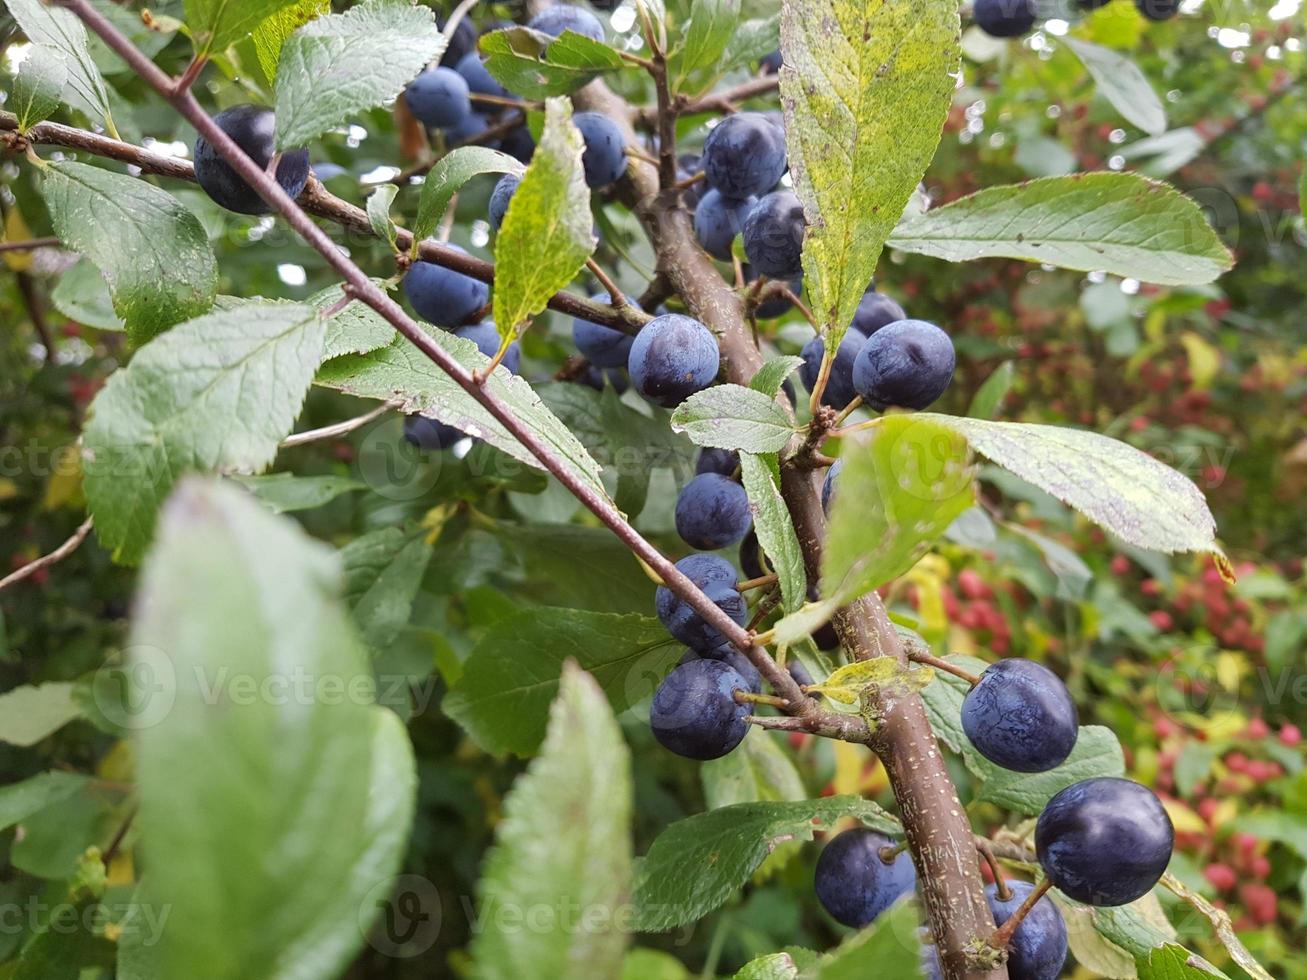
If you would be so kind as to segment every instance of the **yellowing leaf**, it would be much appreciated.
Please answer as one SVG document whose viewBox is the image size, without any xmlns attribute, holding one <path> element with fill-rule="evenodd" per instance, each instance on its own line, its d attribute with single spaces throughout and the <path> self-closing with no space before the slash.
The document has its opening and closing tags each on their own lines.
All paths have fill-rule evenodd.
<svg viewBox="0 0 1307 980">
<path fill-rule="evenodd" d="M 1189 331 L 1179 337 L 1186 351 L 1190 373 L 1193 379 L 1194 387 L 1201 390 L 1209 387 L 1220 370 L 1221 360 L 1219 351 L 1211 344 L 1195 332 Z"/>
<path fill-rule="evenodd" d="M 914 667 L 902 664 L 892 657 L 880 657 L 869 660 L 856 662 L 837 669 L 822 683 L 809 686 L 809 691 L 822 693 L 833 700 L 845 704 L 855 704 L 864 690 L 874 688 L 901 695 L 922 690 L 934 680 L 934 671 L 929 668 Z"/>
</svg>

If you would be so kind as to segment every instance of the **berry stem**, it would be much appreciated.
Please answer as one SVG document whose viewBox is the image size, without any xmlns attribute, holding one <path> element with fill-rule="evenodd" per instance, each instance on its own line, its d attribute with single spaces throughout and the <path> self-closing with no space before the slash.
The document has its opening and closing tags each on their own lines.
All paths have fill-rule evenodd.
<svg viewBox="0 0 1307 980">
<path fill-rule="evenodd" d="M 598 264 L 593 258 L 587 258 L 586 267 L 605 289 L 609 296 L 609 305 L 615 309 L 619 309 L 628 304 L 627 298 L 612 279 Z"/>
<path fill-rule="evenodd" d="M 741 592 L 773 585 L 779 581 L 778 575 L 773 573 L 737 583 L 736 589 Z"/>
<path fill-rule="evenodd" d="M 836 417 L 833 422 L 831 428 L 836 429 L 855 411 L 863 405 L 863 399 L 861 395 L 857 395 Z"/>
<path fill-rule="evenodd" d="M 1051 888 L 1051 881 L 1044 879 L 1039 885 L 1035 887 L 1022 904 L 1004 924 L 989 938 L 989 944 L 997 949 L 1006 950 L 1011 941 L 1013 936 L 1025 918 L 1032 910 L 1036 904 Z"/>
<path fill-rule="evenodd" d="M 980 681 L 980 677 L 942 658 L 937 657 L 927 652 L 915 649 L 908 652 L 908 658 L 917 663 L 923 664 L 958 677 L 966 681 L 973 687 Z"/>
<path fill-rule="evenodd" d="M 775 707 L 782 710 L 787 710 L 791 707 L 788 699 L 771 695 L 740 690 L 736 690 L 733 695 L 737 703 L 744 704 L 760 704 Z"/>
<path fill-rule="evenodd" d="M 904 841 L 894 845 L 890 845 L 880 848 L 878 855 L 882 863 L 888 865 L 893 863 L 897 857 L 908 849 L 908 844 Z"/>
<path fill-rule="evenodd" d="M 988 839 L 977 835 L 976 840 L 976 848 L 989 866 L 994 880 L 998 899 L 1003 902 L 1011 901 L 1012 893 L 1007 884 L 1003 870 Z"/>
</svg>

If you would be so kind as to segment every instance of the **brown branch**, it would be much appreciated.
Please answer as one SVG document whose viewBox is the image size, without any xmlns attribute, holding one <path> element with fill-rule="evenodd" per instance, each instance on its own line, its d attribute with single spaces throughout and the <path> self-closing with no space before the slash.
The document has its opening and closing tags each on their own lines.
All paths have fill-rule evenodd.
<svg viewBox="0 0 1307 980">
<path fill-rule="evenodd" d="M 676 116 L 710 113 L 727 114 L 738 111 L 738 103 L 776 91 L 779 83 L 778 75 L 771 75 L 753 79 L 731 88 L 697 98 L 680 95 L 673 100 L 671 108 Z M 657 106 L 646 106 L 634 109 L 634 122 L 642 128 L 654 130 L 659 125 L 659 110 Z"/>
<path fill-rule="evenodd" d="M 49 247 L 56 247 L 60 245 L 60 240 L 56 237 L 51 236 L 23 241 L 0 242 L 0 252 L 26 251 Z"/>
<path fill-rule="evenodd" d="M 21 567 L 0 580 L 0 591 L 31 576 L 42 569 L 57 563 L 72 554 L 86 539 L 92 527 L 92 518 L 88 517 L 78 528 L 73 535 L 53 551 Z"/>
</svg>

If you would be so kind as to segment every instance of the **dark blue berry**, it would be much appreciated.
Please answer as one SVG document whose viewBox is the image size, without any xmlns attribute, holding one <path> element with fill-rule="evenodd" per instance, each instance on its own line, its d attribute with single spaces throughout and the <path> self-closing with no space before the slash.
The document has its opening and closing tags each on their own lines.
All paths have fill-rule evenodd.
<svg viewBox="0 0 1307 980">
<path fill-rule="evenodd" d="M 503 152 L 526 164 L 530 162 L 533 156 L 536 143 L 528 128 L 524 125 L 515 128 L 505 135 L 500 142 L 500 147 Z"/>
<path fill-rule="evenodd" d="M 513 174 L 504 174 L 496 184 L 490 196 L 488 207 L 488 214 L 490 222 L 495 229 L 500 229 L 512 197 L 521 181 L 521 176 Z"/>
<path fill-rule="evenodd" d="M 702 247 L 713 257 L 723 261 L 730 261 L 733 241 L 740 232 L 745 216 L 756 202 L 755 197 L 740 201 L 724 197 L 717 190 L 708 190 L 702 197 L 696 207 L 694 215 L 694 229 L 696 237 Z"/>
<path fill-rule="evenodd" d="M 675 520 L 678 533 L 686 543 L 698 549 L 710 551 L 723 548 L 742 539 L 752 525 L 752 515 L 747 494 L 742 485 L 723 475 L 708 473 L 695 476 L 679 493 L 675 510 Z"/>
<path fill-rule="evenodd" d="M 491 125 L 487 116 L 473 110 L 467 114 L 459 124 L 442 129 L 446 147 L 451 148 L 466 144 L 478 137 Z M 498 147 L 497 141 L 492 140 L 479 143 L 491 149 Z"/>
<path fill-rule="evenodd" d="M 547 8 L 529 21 L 527 27 L 555 38 L 569 30 L 601 43 L 605 41 L 604 29 L 600 21 L 590 12 L 580 7 L 568 4 L 556 4 Z"/>
<path fill-rule="evenodd" d="M 480 281 L 433 263 L 419 261 L 412 264 L 403 281 L 405 293 L 418 315 L 434 324 L 450 330 L 461 326 L 486 304 L 489 296 L 488 286 Z M 459 251 L 464 251 L 456 246 L 451 246 Z"/>
<path fill-rule="evenodd" d="M 765 116 L 755 112 L 744 112 L 732 115 L 721 121 L 709 134 L 704 144 L 702 160 L 708 184 L 728 197 L 740 200 L 771 191 L 786 169 L 785 135 Z"/>
<path fill-rule="evenodd" d="M 821 399 L 822 404 L 838 411 L 844 409 L 857 395 L 853 382 L 854 365 L 867 340 L 859 332 L 851 330 L 846 333 L 837 349 Z M 806 389 L 811 392 L 818 379 L 825 348 L 824 338 L 817 336 L 807 343 L 801 352 L 804 362 L 799 369 L 800 378 Z"/>
<path fill-rule="evenodd" d="M 598 391 L 603 391 L 606 385 L 611 385 L 618 394 L 624 393 L 629 387 L 629 380 L 624 368 L 614 368 L 602 369 L 592 365 L 588 365 L 584 373 L 576 378 L 577 382 Z"/>
<path fill-rule="evenodd" d="M 441 128 L 459 126 L 471 111 L 468 84 L 464 77 L 452 68 L 440 66 L 423 72 L 408 85 L 404 94 L 405 100 L 414 117 L 428 127 Z"/>
<path fill-rule="evenodd" d="M 741 542 L 738 553 L 739 563 L 745 577 L 750 579 L 762 577 L 770 573 L 771 569 L 764 564 L 765 558 L 756 536 L 755 530 L 751 528 Z"/>
<path fill-rule="evenodd" d="M 755 316 L 759 319 L 764 320 L 777 318 L 790 311 L 793 307 L 792 301 L 784 295 L 772 295 L 758 306 L 755 311 Z M 790 291 L 796 296 L 801 296 L 803 289 L 803 278 L 801 274 L 788 283 Z M 759 274 L 749 263 L 745 262 L 742 266 L 746 282 L 751 284 L 758 278 Z"/>
<path fill-rule="evenodd" d="M 747 602 L 737 589 L 738 579 L 736 570 L 731 563 L 719 557 L 705 554 L 694 554 L 680 560 L 675 566 L 700 588 L 725 614 L 742 626 L 747 619 Z M 701 651 L 710 650 L 729 642 L 721 632 L 709 624 L 689 605 L 664 586 L 656 590 L 655 604 L 658 617 L 674 638 L 693 649 Z"/>
<path fill-rule="evenodd" d="M 871 290 L 864 294 L 855 312 L 851 326 L 865 336 L 870 336 L 888 324 L 906 319 L 906 313 L 898 303 L 884 294 Z"/>
<path fill-rule="evenodd" d="M 441 65 L 452 67 L 458 64 L 466 54 L 472 51 L 476 48 L 478 33 L 477 29 L 471 18 L 467 17 L 462 19 L 456 26 L 452 36 L 450 36 L 440 61 Z M 437 13 L 437 23 L 443 29 L 446 19 L 444 15 Z"/>
<path fill-rule="evenodd" d="M 596 189 L 607 187 L 621 178 L 626 171 L 625 139 L 619 126 L 609 117 L 597 112 L 578 112 L 572 119 L 584 139 L 585 145 L 582 161 L 586 182 L 589 187 Z"/>
<path fill-rule="evenodd" d="M 1149 892 L 1166 870 L 1172 854 L 1174 835 L 1173 825 L 1157 796 L 1141 784 L 1121 778 L 1099 777 L 1073 784 L 1052 797 L 1038 819 L 1035 835 L 1037 857 L 1050 882 L 1073 900 L 1096 906 L 1117 906 L 1131 903 Z"/>
<path fill-rule="evenodd" d="M 788 190 L 771 192 L 762 197 L 746 216 L 742 231 L 744 249 L 752 269 L 773 279 L 791 280 L 802 274 L 801 254 L 806 222 L 802 206 L 796 194 Z"/>
<path fill-rule="evenodd" d="M 749 708 L 735 701 L 734 692 L 748 690 L 747 682 L 738 672 L 724 662 L 708 659 L 699 659 L 680 665 L 661 682 L 653 698 L 650 714 L 650 724 L 656 738 L 664 747 L 681 756 L 699 760 L 709 760 L 724 756 L 737 746 L 747 733 Z"/>
<path fill-rule="evenodd" d="M 821 498 L 823 509 L 828 515 L 836 493 L 838 476 L 844 461 L 840 459 L 830 466 L 824 479 L 821 492 Z"/>
<path fill-rule="evenodd" d="M 739 455 L 736 451 L 707 447 L 700 450 L 696 464 L 696 474 L 715 473 L 732 478 L 740 467 Z"/>
<path fill-rule="evenodd" d="M 1010 980 L 1058 980 L 1068 953 L 1068 934 L 1065 922 L 1059 910 L 1048 897 L 1044 896 L 1038 900 L 1017 928 L 1009 945 L 1008 971 Z M 1010 897 L 1006 902 L 999 899 L 997 886 L 991 884 L 985 890 L 986 898 L 993 914 L 996 926 L 1002 926 L 1021 906 L 1025 900 L 1034 890 L 1034 886 L 1025 881 L 1008 882 Z"/>
<path fill-rule="evenodd" d="M 937 326 L 920 320 L 903 320 L 884 327 L 868 338 L 858 354 L 852 372 L 852 386 L 869 406 L 878 411 L 891 407 L 924 410 L 939 398 L 951 383 L 956 361 L 953 343 L 947 334 Z"/>
<path fill-rule="evenodd" d="M 456 70 L 465 80 L 470 91 L 474 93 L 499 97 L 509 97 L 511 93 L 498 82 L 486 68 L 483 60 L 478 52 L 470 51 L 457 63 Z"/>
<path fill-rule="evenodd" d="M 626 367 L 635 337 L 619 330 L 579 318 L 573 318 L 572 339 L 578 351 L 592 364 L 602 368 Z M 608 292 L 600 292 L 590 298 L 601 303 L 608 303 L 610 299 Z"/>
<path fill-rule="evenodd" d="M 986 669 L 977 684 L 966 694 L 961 711 L 962 725 L 969 740 L 986 759 L 1006 769 L 1029 773 L 1042 772 L 1058 767 L 1069 755 L 1078 740 L 1078 711 L 1062 681 L 1048 668 L 1034 661 L 1012 658 L 999 661 Z"/>
<path fill-rule="evenodd" d="M 492 359 L 498 351 L 501 341 L 495 323 L 489 319 L 479 323 L 462 327 L 454 331 L 455 335 L 474 342 L 481 353 Z M 521 358 L 520 344 L 515 340 L 508 348 L 501 363 L 511 374 L 519 374 Z"/>
<path fill-rule="evenodd" d="M 774 75 L 778 73 L 783 62 L 782 52 L 778 49 L 760 59 L 759 67 L 763 74 L 768 75 Z"/>
<path fill-rule="evenodd" d="M 732 644 L 728 644 L 702 653 L 691 650 L 686 651 L 678 663 L 682 664 L 701 659 L 708 659 L 724 663 L 736 670 L 744 681 L 748 692 L 759 693 L 762 689 L 762 679 L 760 673 L 747 656 Z"/>
<path fill-rule="evenodd" d="M 267 214 L 272 210 L 217 152 L 203 136 L 197 138 L 194 148 L 194 169 L 196 180 L 209 197 L 222 207 L 234 212 L 253 215 Z M 242 105 L 223 111 L 214 117 L 215 124 L 243 150 L 264 171 L 275 154 L 275 116 L 272 110 L 253 105 Z M 305 187 L 309 174 L 309 157 L 307 149 L 284 151 L 277 166 L 276 179 L 281 188 L 292 198 L 298 197 Z"/>
<path fill-rule="evenodd" d="M 842 832 L 827 844 L 817 862 L 814 885 L 817 896 L 826 911 L 841 924 L 855 929 L 868 925 L 898 899 L 915 888 L 916 874 L 910 855 L 905 851 L 899 853 L 887 864 L 882 856 L 882 849 L 896 847 L 896 842 L 881 833 L 865 828 L 858 828 Z"/>
<path fill-rule="evenodd" d="M 1140 13 L 1147 19 L 1155 21 L 1162 21 L 1174 18 L 1180 11 L 1180 0 L 1135 0 L 1135 4 Z"/>
<path fill-rule="evenodd" d="M 1033 0 L 976 0 L 973 10 L 973 19 L 980 29 L 991 36 L 1001 38 L 1011 38 L 1020 37 L 1030 31 L 1036 20 L 1036 12 Z"/>
<path fill-rule="evenodd" d="M 709 386 L 715 379 L 720 368 L 720 355 L 716 339 L 706 326 L 693 318 L 678 314 L 666 314 L 657 317 L 645 325 L 638 334 L 629 353 L 628 366 L 632 382 L 637 392 L 647 399 L 664 407 L 673 408 L 691 395 Z"/>
<path fill-rule="evenodd" d="M 465 433 L 455 427 L 443 424 L 434 419 L 419 415 L 411 415 L 404 418 L 403 434 L 406 441 L 420 449 L 429 452 L 448 449 L 467 437 Z"/>
</svg>

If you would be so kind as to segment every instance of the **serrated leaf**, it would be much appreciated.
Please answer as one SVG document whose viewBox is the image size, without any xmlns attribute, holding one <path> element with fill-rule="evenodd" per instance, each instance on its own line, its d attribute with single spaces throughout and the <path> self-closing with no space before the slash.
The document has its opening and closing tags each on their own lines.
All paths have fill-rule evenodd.
<svg viewBox="0 0 1307 980">
<path fill-rule="evenodd" d="M 325 325 L 316 310 L 299 304 L 260 303 L 211 314 L 182 324 L 143 347 L 126 367 L 112 374 L 93 402 L 83 436 L 84 487 L 99 539 L 122 563 L 136 564 L 150 540 L 157 510 L 178 476 L 187 471 L 257 473 L 276 456 L 279 442 L 291 431 L 321 355 Z"/>
<path fill-rule="evenodd" d="M 919 910 L 913 901 L 900 900 L 862 931 L 853 934 L 832 951 L 820 959 L 813 969 L 804 972 L 804 980 L 862 980 L 871 975 L 904 980 L 921 976 L 921 943 L 919 937 Z"/>
<path fill-rule="evenodd" d="M 93 263 L 83 257 L 61 275 L 57 284 L 51 293 L 51 302 L 60 313 L 81 324 L 103 330 L 123 331 L 126 326 L 114 311 L 113 300 L 103 276 Z"/>
<path fill-rule="evenodd" d="M 753 515 L 753 525 L 759 544 L 769 559 L 778 577 L 784 612 L 791 612 L 801 607 L 807 599 L 807 576 L 802 551 L 787 507 L 780 491 L 778 463 L 775 456 L 762 457 L 745 451 L 740 454 L 742 478 Z"/>
<path fill-rule="evenodd" d="M 662 932 L 697 920 L 727 902 L 748 880 L 769 853 L 782 843 L 794 840 L 811 840 L 816 829 L 826 829 L 847 816 L 888 833 L 901 832 L 897 821 L 873 802 L 854 796 L 835 796 L 818 800 L 748 803 L 726 806 L 678 821 L 663 830 L 637 867 L 633 900 L 636 910 L 634 926 L 638 931 Z"/>
<path fill-rule="evenodd" d="M 368 219 L 373 232 L 377 237 L 388 243 L 393 251 L 396 243 L 396 227 L 389 213 L 399 189 L 397 185 L 387 183 L 379 186 L 367 199 L 366 208 Z"/>
<path fill-rule="evenodd" d="M 544 310 L 549 299 L 575 279 L 596 246 L 590 204 L 590 195 L 580 160 L 585 147 L 580 133 L 572 123 L 570 106 L 566 99 L 553 98 L 547 102 L 545 125 L 531 161 L 511 199 L 495 243 L 496 271 L 492 313 L 500 334 L 506 340 L 518 336 L 530 319 Z"/>
<path fill-rule="evenodd" d="M 798 967 L 790 953 L 781 952 L 760 957 L 749 962 L 735 974 L 733 980 L 798 980 L 800 975 Z"/>
<path fill-rule="evenodd" d="M 750 381 L 749 387 L 765 394 L 774 399 L 780 392 L 783 384 L 788 378 L 804 362 L 801 357 L 789 355 L 775 357 L 765 362 Z"/>
<path fill-rule="evenodd" d="M 41 0 L 5 0 L 11 14 L 31 43 L 50 47 L 58 51 L 64 60 L 66 71 L 66 89 L 70 103 L 93 119 L 104 121 L 114 135 L 107 88 L 90 52 L 87 32 L 81 21 L 70 11 L 44 4 Z"/>
<path fill-rule="evenodd" d="M 0 831 L 6 830 L 49 806 L 72 797 L 89 783 L 88 777 L 75 773 L 60 771 L 48 771 L 0 788 Z"/>
<path fill-rule="evenodd" d="M 346 493 L 367 489 L 365 484 L 351 478 L 336 475 L 302 476 L 284 472 L 260 476 L 234 476 L 233 480 L 251 492 L 275 514 L 295 512 L 317 508 Z"/>
<path fill-rule="evenodd" d="M 780 47 L 780 12 L 768 16 L 745 20 L 738 23 L 732 34 L 721 60 L 720 71 L 725 72 L 757 62 Z"/>
<path fill-rule="evenodd" d="M 1015 258 L 1080 271 L 1100 271 L 1162 285 L 1195 285 L 1211 282 L 1233 266 L 1232 258 L 1195 202 L 1167 185 L 1132 173 L 1099 172 L 1037 179 L 1021 184 L 990 188 L 922 214 L 910 215 L 895 229 L 889 243 L 893 248 L 957 262 L 989 257 Z"/>
<path fill-rule="evenodd" d="M 18 686 L 0 695 L 0 742 L 29 748 L 81 715 L 81 710 L 73 696 L 73 684 L 62 682 L 48 682 L 43 684 Z"/>
<path fill-rule="evenodd" d="M 780 76 L 791 176 L 809 222 L 802 257 L 812 309 L 824 329 L 827 351 L 835 352 L 874 273 L 884 244 L 935 154 L 953 93 L 960 59 L 959 16 L 956 0 L 918 0 L 912 3 L 861 3 L 856 0 L 818 0 L 782 6 L 781 47 L 785 59 Z"/>
<path fill-rule="evenodd" d="M 1033 774 L 1018 774 L 991 764 L 987 766 L 989 772 L 979 789 L 977 798 L 993 802 L 1012 812 L 1036 817 L 1056 793 L 1076 782 L 1097 777 L 1121 777 L 1125 775 L 1124 755 L 1119 740 L 1111 730 L 1100 726 L 1081 726 L 1075 746 L 1067 760 L 1050 771 Z"/>
<path fill-rule="evenodd" d="M 417 781 L 410 745 L 398 718 L 370 701 L 371 671 L 339 598 L 340 570 L 334 553 L 233 487 L 193 478 L 173 495 L 142 577 L 140 615 L 132 628 L 133 683 L 153 685 L 139 690 L 135 737 L 142 846 L 151 870 L 144 883 L 148 900 L 172 910 L 158 947 L 162 976 L 302 978 L 337 975 L 355 954 L 374 911 L 368 896 L 389 883 L 405 848 Z"/>
<path fill-rule="evenodd" d="M 823 558 L 822 598 L 854 599 L 906 572 L 961 513 L 974 503 L 973 472 L 964 439 L 922 414 L 884 416 L 867 434 L 855 440 L 844 450 L 830 510 L 830 528 Z"/>
<path fill-rule="evenodd" d="M 457 147 L 441 158 L 427 175 L 423 184 L 413 231 L 414 249 L 422 241 L 433 234 L 454 195 L 472 177 L 483 173 L 522 174 L 526 168 L 513 157 L 496 150 L 480 146 Z"/>
<path fill-rule="evenodd" d="M 705 68 L 718 68 L 721 58 L 729 43 L 740 16 L 740 0 L 694 0 L 690 10 L 690 19 L 679 48 L 669 60 L 668 68 L 675 79 L 677 89 L 688 75 Z"/>
<path fill-rule="evenodd" d="M 569 94 L 605 72 L 622 68 L 624 63 L 615 49 L 568 29 L 557 39 L 521 26 L 491 32 L 482 36 L 478 46 L 485 59 L 485 66 L 492 76 L 511 92 L 524 98 L 539 99 Z"/>
<path fill-rule="evenodd" d="M 217 288 L 217 265 L 206 234 L 196 217 L 168 193 L 139 179 L 67 160 L 47 165 L 42 189 L 55 233 L 68 248 L 81 253 L 100 270 L 109 285 L 117 315 L 124 320 L 132 341 L 140 344 L 175 324 L 205 312 L 212 304 Z"/>
<path fill-rule="evenodd" d="M 1210 980 L 1215 977 L 1229 980 L 1228 975 L 1218 969 L 1202 957 L 1178 945 L 1171 944 L 1154 950 L 1146 956 L 1137 957 L 1138 980 Z"/>
<path fill-rule="evenodd" d="M 367 354 L 388 346 L 396 341 L 396 331 L 393 325 L 368 305 L 356 298 L 328 319 L 322 359 L 326 361 L 347 354 Z M 332 285 L 309 297 L 305 302 L 323 312 L 335 306 L 344 295 L 340 285 Z"/>
<path fill-rule="evenodd" d="M 738 747 L 726 756 L 703 763 L 700 768 L 706 806 L 709 810 L 729 805 L 765 801 L 798 801 L 807 797 L 802 778 L 793 762 L 774 735 L 753 727 Z"/>
<path fill-rule="evenodd" d="M 345 574 L 345 596 L 362 637 L 369 648 L 376 652 L 385 651 L 395 640 L 409 619 L 433 550 L 423 534 L 404 531 L 397 527 L 388 527 L 356 538 L 341 549 L 340 555 Z"/>
<path fill-rule="evenodd" d="M 607 977 L 618 976 L 629 937 L 623 912 L 631 884 L 632 784 L 629 753 L 619 727 L 595 680 L 571 662 L 564 665 L 558 696 L 550 709 L 548 729 L 541 753 L 509 793 L 494 845 L 486 859 L 480 885 L 480 910 L 489 926 L 472 940 L 472 976 L 478 980 L 519 980 L 523 977 Z M 536 909 L 556 910 L 552 928 L 522 928 L 499 916 L 500 910 L 526 911 L 529 922 Z M 568 919 L 570 909 L 579 909 L 581 920 Z"/>
<path fill-rule="evenodd" d="M 184 0 L 185 23 L 189 29 L 197 54 L 219 53 L 251 33 L 268 17 L 293 4 L 297 0 Z"/>
<path fill-rule="evenodd" d="M 1108 100 L 1126 120 L 1153 136 L 1159 136 L 1167 130 L 1167 118 L 1163 103 L 1138 65 L 1130 58 L 1118 51 L 1069 36 L 1063 39 L 1068 47 L 1077 55 L 1095 81 L 1098 92 Z"/>
<path fill-rule="evenodd" d="M 921 413 L 914 417 L 923 423 L 945 427 L 964 437 L 976 452 L 1064 502 L 1127 543 L 1145 549 L 1167 553 L 1186 552 L 1210 552 L 1222 563 L 1225 558 L 1215 540 L 1216 525 L 1201 492 L 1187 477 L 1125 443 L 1088 431 L 1034 424 L 1002 422 Z"/>
<path fill-rule="evenodd" d="M 732 384 L 722 384 L 707 388 L 690 396 L 676 408 L 671 417 L 672 429 L 688 435 L 697 445 L 757 453 L 775 453 L 784 448 L 798 430 L 772 396 L 755 389 Z"/>
<path fill-rule="evenodd" d="M 432 9 L 403 0 L 366 0 L 343 13 L 321 17 L 296 30 L 282 46 L 276 84 L 277 146 L 282 149 L 303 146 L 327 130 L 343 124 L 353 116 L 398 96 L 409 82 L 444 51 L 448 40 L 439 30 Z"/>
<path fill-rule="evenodd" d="M 68 79 L 68 69 L 62 54 L 55 48 L 46 44 L 33 44 L 13 80 L 11 98 L 7 104 L 17 117 L 19 132 L 26 133 L 30 127 L 48 118 L 60 105 L 63 91 Z"/>
<path fill-rule="evenodd" d="M 822 693 L 832 700 L 845 704 L 856 704 L 868 688 L 883 691 L 890 697 L 899 697 L 925 689 L 935 678 L 934 670 L 903 664 L 893 657 L 877 657 L 869 660 L 859 661 L 837 668 L 822 683 L 809 686 L 810 691 Z"/>
<path fill-rule="evenodd" d="M 492 626 L 467 658 L 463 674 L 441 706 L 445 713 L 460 723 L 483 749 L 498 754 L 510 752 L 524 757 L 535 752 L 544 736 L 549 705 L 556 691 L 563 663 L 571 658 L 592 675 L 618 713 L 652 695 L 658 684 L 684 652 L 656 619 L 637 615 L 619 615 L 546 607 L 508 617 Z"/>
<path fill-rule="evenodd" d="M 419 413 L 476 436 L 532 467 L 543 468 L 539 460 L 496 421 L 494 417 L 406 339 L 398 336 L 390 345 L 366 355 L 345 355 L 327 362 L 319 372 L 315 383 L 360 397 L 385 401 L 398 399 L 405 414 Z M 549 411 L 526 381 L 510 374 L 501 365 L 486 382 L 488 388 L 513 409 L 518 420 L 527 425 L 580 476 L 601 492 L 605 492 L 599 466 L 562 422 Z M 473 342 L 436 329 L 429 337 L 469 371 L 484 371 L 490 363 Z"/>
<path fill-rule="evenodd" d="M 252 32 L 252 40 L 261 69 L 269 82 L 275 82 L 282 48 L 287 38 L 302 26 L 320 16 L 330 13 L 330 0 L 294 0 L 293 4 L 264 18 Z"/>
</svg>

